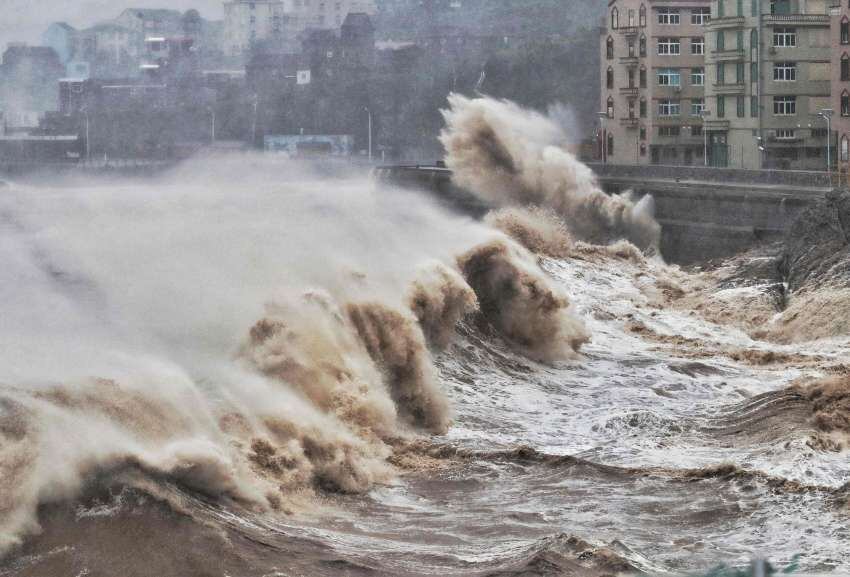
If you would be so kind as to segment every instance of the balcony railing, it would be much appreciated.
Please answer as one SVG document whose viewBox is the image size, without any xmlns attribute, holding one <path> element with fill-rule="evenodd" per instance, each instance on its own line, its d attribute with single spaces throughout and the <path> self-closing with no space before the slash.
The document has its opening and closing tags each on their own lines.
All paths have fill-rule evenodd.
<svg viewBox="0 0 850 577">
<path fill-rule="evenodd" d="M 619 27 L 618 30 L 619 33 L 626 36 L 637 36 L 639 32 L 639 27 L 635 26 L 626 26 L 624 27 Z"/>
<path fill-rule="evenodd" d="M 639 119 L 636 117 L 629 117 L 625 118 L 620 118 L 619 122 L 621 126 L 624 126 L 628 128 L 637 128 L 639 124 Z"/>
<path fill-rule="evenodd" d="M 744 26 L 746 20 L 741 16 L 733 16 L 731 17 L 715 18 L 711 19 L 707 25 L 708 28 L 713 30 L 725 28 L 739 28 Z"/>
<path fill-rule="evenodd" d="M 619 91 L 621 94 L 626 95 L 637 96 L 638 94 L 638 89 L 637 85 L 632 87 L 621 87 Z"/>
<path fill-rule="evenodd" d="M 745 53 L 743 49 L 734 48 L 730 49 L 716 50 L 710 52 L 714 60 L 738 60 L 743 59 Z"/>
<path fill-rule="evenodd" d="M 743 94 L 745 91 L 746 84 L 742 83 L 732 83 L 728 84 L 715 84 L 714 89 L 716 94 Z"/>
<path fill-rule="evenodd" d="M 638 56 L 624 56 L 619 58 L 620 63 L 631 66 L 638 66 L 639 62 Z"/>
<path fill-rule="evenodd" d="M 829 25 L 830 21 L 830 16 L 826 14 L 770 14 L 763 16 L 763 22 L 767 25 L 777 24 L 782 25 Z"/>
</svg>

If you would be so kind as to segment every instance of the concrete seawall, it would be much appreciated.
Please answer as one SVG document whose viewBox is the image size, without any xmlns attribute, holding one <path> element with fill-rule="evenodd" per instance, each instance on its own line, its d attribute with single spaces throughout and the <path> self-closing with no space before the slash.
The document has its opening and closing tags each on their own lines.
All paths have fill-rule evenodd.
<svg viewBox="0 0 850 577">
<path fill-rule="evenodd" d="M 655 199 L 656 217 L 662 226 L 662 253 L 669 262 L 688 264 L 731 255 L 761 242 L 780 240 L 800 213 L 823 197 L 830 190 L 828 175 L 820 172 L 762 171 L 723 170 L 687 167 L 609 167 L 593 166 L 603 190 L 610 193 L 632 190 L 638 197 L 650 193 Z"/>
<path fill-rule="evenodd" d="M 800 172 L 720 170 L 688 167 L 625 167 L 609 166 L 594 166 L 601 186 L 606 192 L 613 193 L 631 190 L 639 197 L 650 193 L 655 199 L 657 218 L 662 226 L 662 254 L 668 262 L 691 264 L 731 255 L 765 241 L 779 240 L 802 211 L 825 195 L 829 189 L 828 177 L 824 173 Z M 423 189 L 432 193 L 446 205 L 479 217 L 488 210 L 487 205 L 468 192 L 452 185 L 450 170 L 433 167 L 383 167 L 374 170 L 376 180 L 406 187 Z"/>
</svg>

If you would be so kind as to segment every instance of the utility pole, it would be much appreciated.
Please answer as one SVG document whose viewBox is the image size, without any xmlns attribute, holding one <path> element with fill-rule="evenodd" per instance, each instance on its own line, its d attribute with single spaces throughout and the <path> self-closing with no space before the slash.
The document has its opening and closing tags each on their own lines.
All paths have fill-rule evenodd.
<svg viewBox="0 0 850 577">
<path fill-rule="evenodd" d="M 368 115 L 368 157 L 371 165 L 373 158 L 373 148 L 372 144 L 373 136 L 373 132 L 372 113 L 368 107 L 364 107 L 364 109 Z"/>
<path fill-rule="evenodd" d="M 706 108 L 704 103 L 700 115 L 702 122 L 702 127 L 704 139 L 704 166 L 708 168 L 708 156 L 707 152 L 708 148 L 707 146 L 708 142 L 708 132 L 705 124 L 706 118 L 710 115 L 710 111 Z"/>
<path fill-rule="evenodd" d="M 600 121 L 601 139 L 601 144 L 602 156 L 603 164 L 607 164 L 607 133 L 606 128 L 607 126 L 608 112 L 598 112 L 597 114 Z"/>
<path fill-rule="evenodd" d="M 831 117 L 834 112 L 832 109 L 821 109 L 818 113 L 818 115 L 826 120 L 827 126 L 827 165 L 827 169 L 830 185 L 832 185 L 831 174 Z"/>
</svg>

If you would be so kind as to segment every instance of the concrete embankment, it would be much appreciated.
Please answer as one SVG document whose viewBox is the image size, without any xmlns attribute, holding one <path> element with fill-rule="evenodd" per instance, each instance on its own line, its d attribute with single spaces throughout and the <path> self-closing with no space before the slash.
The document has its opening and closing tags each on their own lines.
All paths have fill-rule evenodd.
<svg viewBox="0 0 850 577">
<path fill-rule="evenodd" d="M 638 197 L 649 193 L 654 197 L 656 217 L 662 226 L 662 254 L 668 262 L 688 264 L 729 256 L 760 243 L 780 240 L 803 211 L 823 199 L 829 190 L 827 174 L 812 172 L 747 171 L 673 167 L 595 167 L 602 188 L 611 193 L 633 190 Z M 482 200 L 452 183 L 452 172 L 444 168 L 426 166 L 378 167 L 374 172 L 376 179 L 402 186 L 428 190 L 445 204 L 475 216 L 483 215 L 489 208 Z"/>
</svg>

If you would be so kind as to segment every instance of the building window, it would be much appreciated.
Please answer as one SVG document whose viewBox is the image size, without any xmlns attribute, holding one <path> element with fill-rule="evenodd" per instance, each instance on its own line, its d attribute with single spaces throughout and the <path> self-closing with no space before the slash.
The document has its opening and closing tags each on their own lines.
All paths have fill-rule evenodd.
<svg viewBox="0 0 850 577">
<path fill-rule="evenodd" d="M 773 37 L 773 46 L 778 48 L 781 47 L 796 47 L 796 28 L 778 27 L 774 28 Z"/>
<path fill-rule="evenodd" d="M 680 24 L 680 14 L 678 9 L 670 8 L 658 8 L 658 24 L 665 25 L 676 25 Z"/>
<path fill-rule="evenodd" d="M 705 42 L 703 37 L 692 37 L 691 40 L 691 54 L 696 55 L 703 55 L 705 52 Z"/>
<path fill-rule="evenodd" d="M 724 0 L 717 0 L 717 17 L 722 19 L 725 15 L 725 11 Z"/>
<path fill-rule="evenodd" d="M 704 25 L 708 23 L 710 19 L 710 8 L 694 8 L 691 13 L 691 24 L 696 25 Z"/>
<path fill-rule="evenodd" d="M 630 57 L 634 57 L 635 55 L 635 46 L 633 40 L 628 41 L 628 56 Z"/>
<path fill-rule="evenodd" d="M 758 63 L 754 61 L 750 63 L 750 77 L 751 83 L 756 83 L 758 79 Z"/>
<path fill-rule="evenodd" d="M 703 134 L 703 127 L 700 125 L 692 125 L 690 128 L 692 137 L 693 136 L 702 136 Z"/>
<path fill-rule="evenodd" d="M 844 16 L 841 21 L 840 26 L 840 44 L 850 44 L 850 22 L 846 16 Z"/>
<path fill-rule="evenodd" d="M 705 82 L 705 73 L 704 68 L 692 68 L 691 71 L 690 81 L 691 85 L 696 86 L 704 86 Z"/>
<path fill-rule="evenodd" d="M 722 62 L 718 62 L 716 65 L 716 84 L 721 85 L 725 85 L 725 64 Z"/>
<path fill-rule="evenodd" d="M 646 9 L 645 5 L 642 4 L 639 9 L 639 26 L 642 27 L 646 27 Z"/>
<path fill-rule="evenodd" d="M 680 135 L 680 126 L 659 126 L 659 136 L 664 137 L 674 137 Z"/>
<path fill-rule="evenodd" d="M 795 129 L 777 129 L 775 132 L 775 138 L 778 140 L 791 140 L 795 138 Z"/>
<path fill-rule="evenodd" d="M 746 104 L 745 96 L 739 94 L 736 99 L 736 113 L 738 118 L 744 118 L 746 113 Z"/>
<path fill-rule="evenodd" d="M 636 24 L 635 19 L 635 11 L 631 8 L 628 13 L 628 23 L 629 27 L 635 27 Z"/>
<path fill-rule="evenodd" d="M 618 10 L 615 6 L 612 10 L 611 15 L 611 27 L 612 29 L 616 29 L 618 28 L 619 20 Z"/>
<path fill-rule="evenodd" d="M 628 87 L 631 88 L 635 88 L 635 86 L 634 69 L 630 68 L 628 70 Z"/>
<path fill-rule="evenodd" d="M 614 89 L 614 73 L 613 68 L 609 66 L 606 72 L 606 85 L 607 89 Z"/>
<path fill-rule="evenodd" d="M 658 69 L 658 86 L 681 86 L 680 70 L 676 69 Z"/>
<path fill-rule="evenodd" d="M 841 116 L 846 117 L 850 116 L 850 94 L 846 90 L 842 92 L 840 99 L 840 112 Z"/>
<path fill-rule="evenodd" d="M 724 96 L 716 96 L 717 101 L 716 110 L 717 114 L 716 114 L 718 118 L 725 118 L 725 100 Z"/>
<path fill-rule="evenodd" d="M 658 38 L 658 55 L 680 55 L 680 42 L 678 38 Z"/>
<path fill-rule="evenodd" d="M 705 110 L 705 103 L 704 99 L 701 98 L 697 99 L 691 99 L 691 116 L 702 116 Z"/>
<path fill-rule="evenodd" d="M 646 45 L 647 46 L 646 36 L 642 34 L 640 37 L 639 42 L 639 54 L 641 57 L 645 57 L 647 53 Z"/>
<path fill-rule="evenodd" d="M 612 97 L 609 97 L 607 101 L 607 114 L 608 118 L 613 119 L 614 117 L 614 101 Z"/>
<path fill-rule="evenodd" d="M 723 30 L 718 30 L 716 34 L 716 50 L 721 51 L 725 50 L 725 34 Z"/>
<path fill-rule="evenodd" d="M 647 86 L 647 73 L 646 68 L 642 66 L 639 72 L 639 78 L 640 88 L 646 88 Z"/>
<path fill-rule="evenodd" d="M 614 139 L 613 134 L 609 133 L 607 137 L 607 155 L 609 156 L 613 156 L 614 152 Z"/>
<path fill-rule="evenodd" d="M 633 100 L 629 100 L 628 103 L 628 118 L 630 119 L 634 119 L 635 117 L 635 101 Z"/>
<path fill-rule="evenodd" d="M 639 103 L 639 112 L 640 118 L 646 118 L 647 114 L 647 103 L 645 99 L 643 98 L 642 97 Z"/>
<path fill-rule="evenodd" d="M 791 11 L 790 0 L 771 0 L 770 7 L 770 13 L 773 15 L 785 15 L 790 14 Z"/>
<path fill-rule="evenodd" d="M 796 96 L 773 96 L 773 112 L 775 116 L 787 116 L 796 115 Z"/>
<path fill-rule="evenodd" d="M 738 30 L 736 33 L 736 47 L 739 51 L 743 51 L 744 49 L 744 35 L 743 30 Z"/>
<path fill-rule="evenodd" d="M 666 117 L 675 116 L 679 116 L 680 112 L 680 105 L 679 101 L 673 100 L 659 100 L 658 112 L 659 116 Z"/>
<path fill-rule="evenodd" d="M 759 1 L 761 0 L 751 0 L 751 16 L 755 17 L 759 15 Z"/>
<path fill-rule="evenodd" d="M 774 81 L 780 81 L 787 82 L 796 81 L 796 62 L 774 62 L 773 77 Z"/>
<path fill-rule="evenodd" d="M 614 58 L 614 43 L 613 38 L 609 36 L 606 41 L 606 57 L 609 61 Z"/>
<path fill-rule="evenodd" d="M 737 0 L 737 4 L 736 9 L 737 7 L 736 13 L 738 17 L 742 17 L 744 16 L 743 11 L 743 0 Z"/>
<path fill-rule="evenodd" d="M 750 96 L 750 113 L 751 117 L 755 118 L 759 116 L 759 104 L 757 96 Z"/>
<path fill-rule="evenodd" d="M 847 53 L 844 53 L 841 58 L 840 69 L 840 81 L 846 81 L 850 80 L 850 57 L 848 57 Z"/>
<path fill-rule="evenodd" d="M 745 62 L 737 62 L 736 65 L 736 84 L 741 85 L 745 83 Z"/>
<path fill-rule="evenodd" d="M 850 147 L 848 147 L 848 137 L 844 134 L 841 139 L 840 148 L 840 152 L 841 160 L 847 162 L 850 158 Z"/>
<path fill-rule="evenodd" d="M 639 130 L 639 137 L 642 141 L 646 140 L 646 128 L 642 125 Z"/>
</svg>

